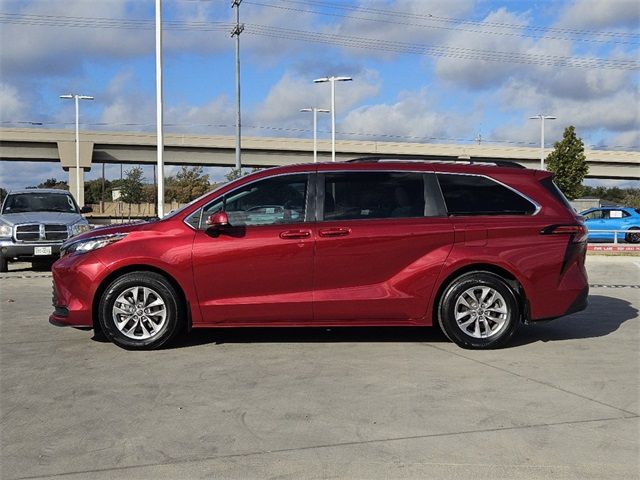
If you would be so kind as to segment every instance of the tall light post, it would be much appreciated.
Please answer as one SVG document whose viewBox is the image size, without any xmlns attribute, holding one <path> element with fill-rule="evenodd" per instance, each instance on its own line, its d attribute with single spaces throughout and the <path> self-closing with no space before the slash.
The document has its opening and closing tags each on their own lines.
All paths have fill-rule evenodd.
<svg viewBox="0 0 640 480">
<path fill-rule="evenodd" d="M 78 94 L 67 94 L 59 96 L 62 99 L 75 99 L 75 139 L 76 161 L 76 200 L 81 207 L 84 206 L 84 199 L 80 200 L 80 153 L 79 130 L 79 100 L 94 100 L 93 96 L 82 95 Z"/>
<path fill-rule="evenodd" d="M 157 217 L 161 219 L 164 215 L 164 168 L 163 151 L 164 147 L 163 130 L 163 93 L 162 70 L 162 19 L 161 0 L 156 0 L 155 7 L 155 27 L 156 41 L 155 45 L 156 63 L 156 112 L 157 116 L 156 120 L 157 134 Z"/>
<path fill-rule="evenodd" d="M 335 82 L 340 81 L 353 81 L 352 77 L 340 76 L 332 76 L 330 77 L 325 77 L 314 80 L 314 83 L 324 83 L 329 82 L 331 86 L 331 107 L 332 129 L 332 161 L 335 162 L 336 161 L 335 154 L 335 125 L 336 121 L 335 106 Z"/>
<path fill-rule="evenodd" d="M 302 112 L 313 112 L 313 153 L 314 163 L 317 163 L 317 112 L 324 113 L 328 113 L 331 111 L 327 109 L 322 109 L 314 107 L 309 108 L 304 108 L 299 111 Z"/>
<path fill-rule="evenodd" d="M 544 142 L 545 128 L 544 130 L 545 119 L 554 120 L 558 117 L 540 114 L 535 116 L 529 117 L 529 119 L 540 119 L 541 123 L 541 136 L 540 159 L 540 170 L 544 170 L 544 156 L 545 140 Z"/>
</svg>

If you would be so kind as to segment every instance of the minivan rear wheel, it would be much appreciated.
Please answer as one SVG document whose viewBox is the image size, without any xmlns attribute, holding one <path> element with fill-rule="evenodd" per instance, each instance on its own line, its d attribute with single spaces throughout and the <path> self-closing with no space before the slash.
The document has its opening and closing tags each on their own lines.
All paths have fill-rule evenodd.
<svg viewBox="0 0 640 480">
<path fill-rule="evenodd" d="M 514 334 L 519 322 L 520 313 L 516 295 L 511 287 L 501 276 L 488 272 L 470 272 L 457 278 L 449 284 L 441 298 L 438 313 L 438 322 L 448 338 L 463 348 L 479 349 L 496 348 L 505 344 Z"/>
<path fill-rule="evenodd" d="M 166 278 L 156 272 L 131 272 L 116 278 L 107 288 L 101 296 L 99 307 L 99 319 L 102 330 L 106 337 L 120 347 L 133 350 L 144 350 L 159 348 L 171 340 L 178 331 L 181 324 L 180 315 L 180 298 L 175 289 Z"/>
</svg>

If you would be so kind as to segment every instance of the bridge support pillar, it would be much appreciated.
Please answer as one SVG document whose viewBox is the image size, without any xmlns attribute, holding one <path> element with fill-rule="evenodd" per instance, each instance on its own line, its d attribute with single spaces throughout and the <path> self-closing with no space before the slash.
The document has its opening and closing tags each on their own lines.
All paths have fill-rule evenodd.
<svg viewBox="0 0 640 480">
<path fill-rule="evenodd" d="M 57 143 L 59 156 L 63 169 L 69 173 L 69 189 L 79 205 L 84 207 L 84 177 L 85 171 L 89 171 L 91 168 L 94 144 L 91 142 L 80 141 L 79 155 L 80 175 L 80 193 L 79 198 L 75 198 L 77 196 L 76 181 L 77 177 L 76 172 L 76 154 L 75 141 L 59 141 Z"/>
</svg>

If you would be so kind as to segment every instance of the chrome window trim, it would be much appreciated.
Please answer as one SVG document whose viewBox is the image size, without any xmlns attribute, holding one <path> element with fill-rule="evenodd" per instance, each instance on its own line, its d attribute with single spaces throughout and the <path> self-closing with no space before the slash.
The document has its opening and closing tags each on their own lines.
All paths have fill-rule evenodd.
<svg viewBox="0 0 640 480">
<path fill-rule="evenodd" d="M 437 176 L 438 174 L 455 175 L 460 175 L 469 176 L 482 177 L 486 178 L 510 190 L 518 195 L 528 201 L 535 206 L 535 210 L 532 214 L 528 215 L 517 215 L 520 216 L 535 216 L 539 213 L 542 208 L 540 204 L 531 198 L 512 187 L 494 178 L 484 174 L 465 173 L 449 172 L 435 172 Z M 516 215 L 514 214 L 504 214 L 507 215 Z"/>
<path fill-rule="evenodd" d="M 485 174 L 450 172 L 439 172 L 432 169 L 421 169 L 419 170 L 409 169 L 346 169 L 337 166 L 337 169 L 322 170 L 314 169 L 304 172 L 299 172 L 293 173 L 289 172 L 263 177 L 241 185 L 228 191 L 222 195 L 231 193 L 238 189 L 265 179 L 274 178 L 282 176 L 303 174 L 310 176 L 314 174 L 341 173 L 415 173 L 420 174 L 431 173 L 436 175 L 440 174 L 459 175 L 483 177 L 491 181 L 495 182 L 517 194 L 534 205 L 535 211 L 529 215 L 519 215 L 522 216 L 536 216 L 542 208 L 540 204 L 528 196 L 498 180 Z M 195 231 L 200 231 L 200 228 L 195 228 L 186 221 L 194 212 L 189 215 L 183 217 L 183 222 L 190 228 Z M 202 225 L 202 216 L 204 209 L 212 202 L 209 202 L 198 209 L 200 212 L 200 217 L 198 225 Z M 443 199 L 444 197 L 439 182 L 438 186 Z M 410 217 L 413 218 L 439 218 L 437 217 Z M 305 212 L 305 224 L 307 216 L 309 212 Z M 309 196 L 309 184 L 306 191 Z M 321 221 L 317 218 L 316 221 Z"/>
</svg>

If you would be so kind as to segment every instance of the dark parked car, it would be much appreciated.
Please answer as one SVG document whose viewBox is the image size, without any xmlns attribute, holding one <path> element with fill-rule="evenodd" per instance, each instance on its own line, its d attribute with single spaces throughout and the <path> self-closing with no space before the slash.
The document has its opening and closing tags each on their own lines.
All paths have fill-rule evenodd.
<svg viewBox="0 0 640 480">
<path fill-rule="evenodd" d="M 588 231 L 589 240 L 614 241 L 614 233 L 610 230 L 616 230 L 623 231 L 617 234 L 618 240 L 624 239 L 627 243 L 640 243 L 640 211 L 631 207 L 608 206 L 606 207 L 592 208 L 580 213 L 585 219 L 585 225 Z"/>
<path fill-rule="evenodd" d="M 70 237 L 88 231 L 90 227 L 88 222 L 81 214 L 91 210 L 87 207 L 79 208 L 74 199 L 68 191 L 53 189 L 24 189 L 10 192 L 4 200 L 0 212 L 0 272 L 6 272 L 10 261 L 29 261 L 36 263 L 50 262 L 59 257 L 60 245 Z"/>
<path fill-rule="evenodd" d="M 551 173 L 525 169 L 516 164 L 483 165 L 369 158 L 343 163 L 312 164 L 272 168 L 237 179 L 155 222 L 105 228 L 86 233 L 67 242 L 53 269 L 55 311 L 49 319 L 53 324 L 100 329 L 115 343 L 128 349 L 155 348 L 168 343 L 179 331 L 199 327 L 297 326 L 428 326 L 437 322 L 451 340 L 466 348 L 487 348 L 506 344 L 520 324 L 563 316 L 585 308 L 589 289 L 585 268 L 586 228 L 552 181 Z"/>
</svg>

